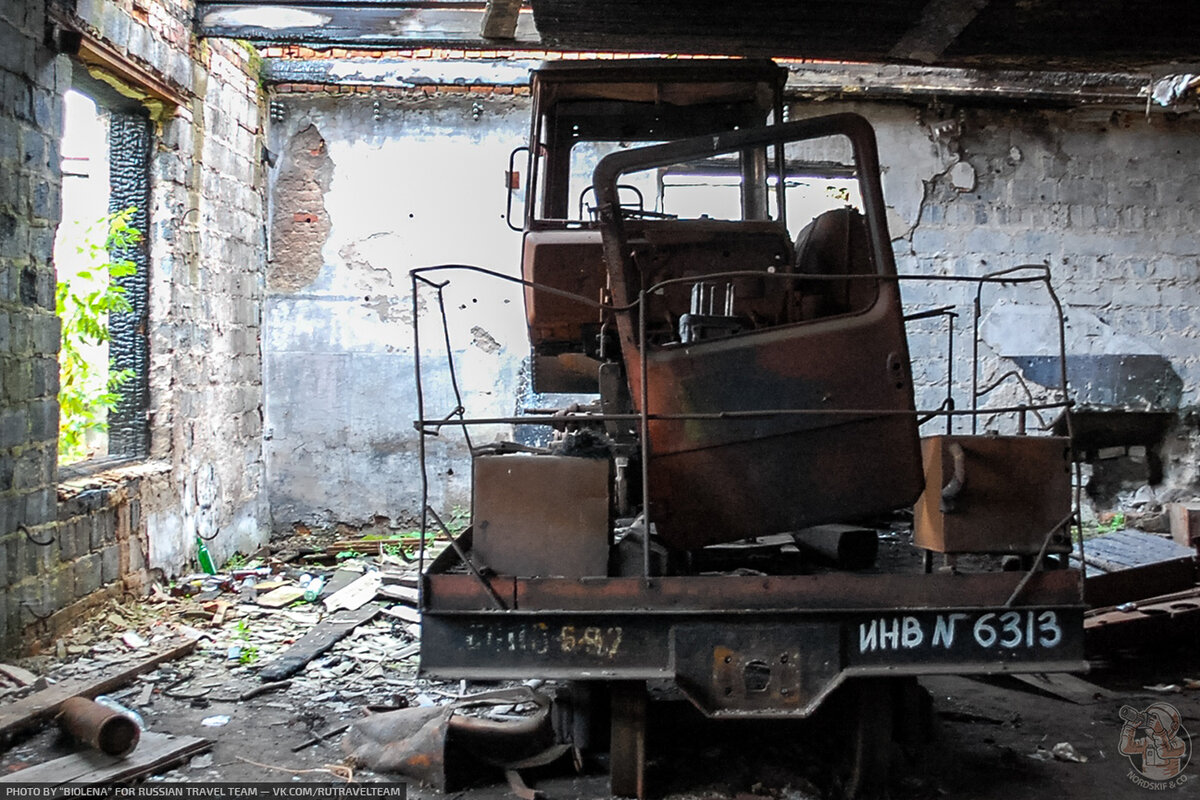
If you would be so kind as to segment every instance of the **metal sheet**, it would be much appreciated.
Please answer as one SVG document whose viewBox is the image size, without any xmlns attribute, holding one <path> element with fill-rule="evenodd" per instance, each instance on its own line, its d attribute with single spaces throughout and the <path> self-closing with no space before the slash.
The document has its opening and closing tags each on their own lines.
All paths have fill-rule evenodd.
<svg viewBox="0 0 1200 800">
<path fill-rule="evenodd" d="M 1002 672 L 1050 672 L 1082 669 L 1082 607 L 1033 605 L 1013 609 L 943 608 L 937 611 L 885 611 L 878 614 L 825 611 L 800 616 L 783 611 L 707 613 L 483 612 L 476 614 L 427 614 L 423 624 L 421 670 L 427 676 L 478 679 L 677 680 L 701 710 L 713 716 L 808 716 L 846 675 L 992 674 Z"/>
<path fill-rule="evenodd" d="M 477 457 L 474 462 L 473 505 L 474 554 L 480 563 L 503 575 L 578 577 L 607 575 L 609 532 L 609 460 L 540 455 L 515 454 Z"/>
<path fill-rule="evenodd" d="M 893 281 L 861 282 L 874 290 L 874 302 L 813 319 L 795 313 L 786 299 L 788 284 L 769 276 L 779 270 L 807 274 L 807 264 L 781 265 L 761 257 L 746 259 L 737 246 L 752 227 L 742 222 L 725 227 L 706 221 L 625 221 L 620 213 L 617 183 L 623 174 L 771 143 L 844 135 L 853 146 L 866 212 L 864 222 L 829 229 L 842 234 L 843 262 L 831 275 L 896 275 L 886 227 L 874 134 L 866 121 L 857 115 L 842 114 L 614 153 L 601 160 L 592 177 L 601 205 L 601 231 L 614 302 L 619 307 L 630 305 L 664 278 L 656 265 L 661 241 L 710 234 L 708 259 L 731 253 L 723 268 L 763 270 L 767 306 L 773 297 L 784 309 L 759 330 L 687 346 L 657 345 L 650 335 L 643 354 L 640 327 L 631 312 L 617 313 L 616 319 L 635 406 L 642 409 L 642 368 L 645 373 L 645 409 L 655 414 L 793 409 L 861 411 L 851 415 L 781 415 L 729 420 L 653 420 L 649 427 L 651 516 L 664 543 L 681 549 L 844 520 L 849 507 L 859 517 L 911 504 L 920 490 L 920 459 L 914 415 L 912 380 L 898 287 Z M 655 307 L 664 301 L 656 289 L 646 318 L 659 319 Z M 705 273 L 675 268 L 666 278 Z M 817 255 L 829 249 L 809 243 Z"/>
<path fill-rule="evenodd" d="M 922 441 L 926 488 L 914 508 L 914 543 L 920 547 L 942 553 L 1037 553 L 1050 530 L 1061 526 L 1070 512 L 1070 440 L 1060 437 L 1008 436 L 935 436 Z M 965 485 L 955 498 L 952 511 L 942 511 L 943 488 L 954 478 L 954 463 L 949 451 L 956 445 L 961 447 L 965 460 Z M 1071 546 L 1064 532 L 1062 541 L 1052 544 L 1050 552 L 1064 552 Z"/>
</svg>

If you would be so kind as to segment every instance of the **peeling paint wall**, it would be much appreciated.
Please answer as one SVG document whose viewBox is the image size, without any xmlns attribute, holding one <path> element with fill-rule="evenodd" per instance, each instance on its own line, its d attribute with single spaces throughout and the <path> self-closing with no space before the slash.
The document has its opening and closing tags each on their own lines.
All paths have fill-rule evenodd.
<svg viewBox="0 0 1200 800">
<path fill-rule="evenodd" d="M 427 92 L 282 93 L 270 148 L 284 156 L 273 177 L 273 225 L 293 218 L 304 202 L 283 189 L 287 152 L 314 125 L 325 141 L 334 171 L 323 201 L 331 228 L 321 248 L 322 270 L 303 288 L 271 287 L 266 322 L 268 478 L 276 525 L 408 519 L 418 511 L 410 290 L 405 272 L 415 266 L 447 262 L 471 263 L 515 274 L 521 239 L 504 225 L 503 173 L 509 151 L 524 141 L 528 103 L 524 97 Z M 1200 184 L 1190 178 L 1200 151 L 1200 121 L 1110 111 L 927 107 L 901 102 L 826 102 L 793 104 L 791 119 L 852 109 L 876 125 L 894 250 L 901 273 L 974 275 L 1024 264 L 1048 264 L 1067 313 L 1067 352 L 1074 360 L 1133 355 L 1159 358 L 1178 379 L 1178 392 L 1155 395 L 1181 419 L 1163 446 L 1166 482 L 1155 491 L 1160 500 L 1195 492 L 1197 439 L 1193 410 L 1200 402 L 1200 349 L 1198 345 Z M 508 414 L 522 408 L 525 341 L 520 294 L 502 285 L 458 277 L 446 291 L 446 307 L 468 415 Z M 1056 330 L 1048 297 L 1035 286 L 985 292 L 985 307 L 1000 299 L 983 326 L 981 386 L 1013 369 L 1022 370 L 1034 397 L 1048 397 L 1035 361 L 1048 353 Z M 968 406 L 971 378 L 970 310 L 975 286 L 914 282 L 902 290 L 908 312 L 955 303 L 960 313 L 954 357 L 947 358 L 944 320 L 916 322 L 909 331 L 920 407 L 935 408 L 943 400 L 946 371 L 953 364 L 958 407 Z M 468 502 L 468 462 L 457 431 L 427 440 L 433 464 L 432 502 L 437 509 Z M 456 406 L 443 369 L 436 292 L 422 293 L 421 315 L 429 416 L 448 413 Z M 1021 385 L 1009 379 L 989 397 L 994 405 L 1028 401 Z M 1013 420 L 988 419 L 982 427 L 1011 427 Z M 508 434 L 496 430 L 479 433 L 487 439 Z"/>
<path fill-rule="evenodd" d="M 900 273 L 973 276 L 1026 264 L 1049 265 L 1055 290 L 1065 307 L 1065 345 L 1072 396 L 1086 409 L 1174 412 L 1177 421 L 1163 442 L 1163 483 L 1140 491 L 1148 506 L 1196 496 L 1198 443 L 1195 410 L 1200 403 L 1200 204 L 1200 187 L 1192 177 L 1200 148 L 1200 119 L 1096 109 L 1063 111 L 980 108 L 915 108 L 897 104 L 821 103 L 794 112 L 859 111 L 876 124 L 895 255 Z M 1058 330 L 1052 301 L 1040 287 L 989 287 L 984 290 L 979 386 L 987 386 L 1015 369 L 1036 399 L 1049 399 L 1057 381 Z M 956 402 L 961 409 L 971 401 L 971 316 L 973 284 L 905 283 L 902 293 L 909 313 L 954 303 L 960 315 L 953 363 Z M 941 402 L 949 366 L 943 319 L 909 327 L 919 406 L 933 409 Z M 1101 463 L 1084 471 L 1098 509 L 1129 502 L 1139 487 L 1159 478 L 1153 466 Z M 983 404 L 1012 405 L 1030 401 L 1020 383 L 1009 377 Z M 985 418 L 980 429 L 1013 430 L 1012 418 Z M 1120 487 L 1104 478 L 1114 468 L 1128 474 Z"/>
<path fill-rule="evenodd" d="M 506 225 L 504 176 L 509 154 L 526 137 L 528 105 L 524 97 L 459 93 L 441 96 L 345 93 L 277 96 L 269 148 L 282 155 L 271 175 L 271 269 L 264 323 L 268 481 L 275 527 L 345 523 L 360 526 L 384 520 L 409 525 L 419 509 L 412 319 L 409 269 L 443 263 L 475 264 L 511 274 L 519 273 L 520 236 Z M 519 286 L 446 274 L 454 280 L 443 293 L 465 408 L 476 417 L 514 413 L 527 347 Z M 419 293 L 427 414 L 442 416 L 457 406 L 446 372 L 438 293 L 427 286 Z M 460 432 L 449 431 L 427 440 L 431 466 L 431 504 L 441 511 L 469 504 L 469 463 Z M 319 173 L 312 145 L 319 135 L 332 175 L 317 199 L 311 190 L 321 181 L 295 179 L 305 160 Z M 308 229 L 328 226 L 321 244 L 301 252 L 293 220 L 307 212 L 318 216 Z M 303 263 L 310 257 L 320 258 L 320 270 L 291 270 L 292 282 L 275 281 L 276 265 Z M 477 441 L 509 435 L 505 428 L 474 432 Z"/>
</svg>

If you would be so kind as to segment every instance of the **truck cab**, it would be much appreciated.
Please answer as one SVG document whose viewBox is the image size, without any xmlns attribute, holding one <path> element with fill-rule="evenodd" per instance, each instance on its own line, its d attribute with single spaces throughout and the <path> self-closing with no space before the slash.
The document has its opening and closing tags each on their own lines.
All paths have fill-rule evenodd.
<svg viewBox="0 0 1200 800">
<path fill-rule="evenodd" d="M 472 526 L 424 570 L 421 671 L 433 677 L 494 680 L 539 678 L 606 687 L 611 699 L 613 792 L 644 796 L 646 681 L 667 681 L 710 718 L 811 717 L 836 693 L 859 696 L 864 726 L 898 695 L 893 686 L 923 674 L 1076 671 L 1083 668 L 1081 575 L 1055 559 L 1070 548 L 1070 441 L 1056 436 L 973 434 L 949 421 L 943 434 L 921 436 L 923 424 L 968 417 L 977 406 L 917 409 L 901 288 L 888 232 L 874 131 L 865 119 L 851 113 L 785 119 L 785 70 L 769 61 L 696 60 L 553 62 L 533 74 L 521 270 L 536 392 L 587 394 L 595 399 L 511 421 L 554 429 L 550 447 L 477 447 L 474 454 Z M 877 532 L 914 509 L 909 559 L 876 561 Z M 420 431 L 472 424 L 468 417 L 422 412 Z M 1015 572 L 998 568 L 1003 555 L 1015 560 Z M 1005 277 L 975 276 L 980 288 Z M 1046 405 L 1069 411 L 1065 397 Z"/>
</svg>

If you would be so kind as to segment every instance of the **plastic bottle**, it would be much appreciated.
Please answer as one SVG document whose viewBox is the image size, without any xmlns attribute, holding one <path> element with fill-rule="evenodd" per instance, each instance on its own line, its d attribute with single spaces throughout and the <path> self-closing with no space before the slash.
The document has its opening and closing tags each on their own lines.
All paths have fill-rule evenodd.
<svg viewBox="0 0 1200 800">
<path fill-rule="evenodd" d="M 140 730 L 146 730 L 146 724 L 143 718 L 138 712 L 127 707 L 119 703 L 106 695 L 100 695 L 95 698 L 95 702 L 99 705 L 103 706 L 132 719 Z"/>
<path fill-rule="evenodd" d="M 216 569 L 209 551 L 203 540 L 197 535 L 197 559 L 200 567 L 203 572 L 210 575 L 216 574 Z"/>
<path fill-rule="evenodd" d="M 321 592 L 325 582 L 324 578 L 319 576 L 311 579 L 305 586 L 304 599 L 309 602 L 313 602 L 317 599 Z"/>
</svg>

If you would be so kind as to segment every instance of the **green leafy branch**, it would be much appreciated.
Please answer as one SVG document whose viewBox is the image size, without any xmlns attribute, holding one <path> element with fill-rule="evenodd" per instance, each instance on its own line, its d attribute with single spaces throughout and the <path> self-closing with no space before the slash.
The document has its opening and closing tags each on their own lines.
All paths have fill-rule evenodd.
<svg viewBox="0 0 1200 800">
<path fill-rule="evenodd" d="M 141 242 L 144 235 L 130 223 L 136 208 L 131 207 L 102 218 L 89 229 L 87 241 L 76 252 L 94 268 L 80 270 L 72 277 L 56 284 L 56 311 L 61 321 L 61 336 L 59 356 L 60 386 L 58 398 L 60 407 L 59 460 L 64 464 L 88 457 L 87 437 L 89 433 L 108 431 L 107 412 L 115 409 L 121 399 L 121 388 L 134 376 L 131 369 L 118 370 L 110 358 L 107 369 L 88 360 L 88 349 L 110 342 L 110 320 L 113 315 L 133 312 L 125 288 L 117 284 L 116 279 L 136 274 L 136 263 L 120 255 Z"/>
</svg>

